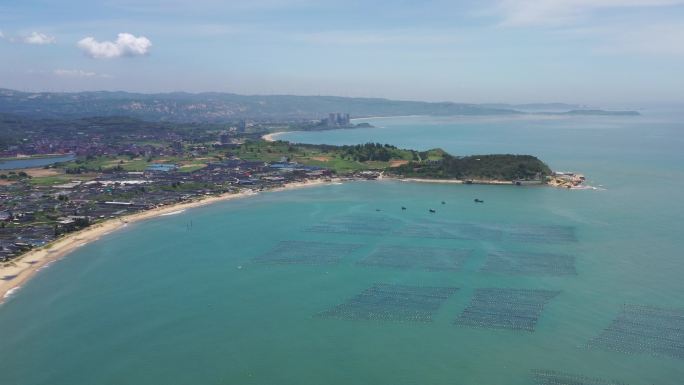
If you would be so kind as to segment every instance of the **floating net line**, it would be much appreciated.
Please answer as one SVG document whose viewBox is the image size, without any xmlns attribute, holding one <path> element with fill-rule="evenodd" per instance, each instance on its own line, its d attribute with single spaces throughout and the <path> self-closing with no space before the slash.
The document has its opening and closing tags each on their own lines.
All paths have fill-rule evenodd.
<svg viewBox="0 0 684 385">
<path fill-rule="evenodd" d="M 352 234 L 363 235 L 384 235 L 391 234 L 396 227 L 397 222 L 390 218 L 382 216 L 344 216 L 330 219 L 307 227 L 303 230 L 307 232 L 332 233 Z"/>
<path fill-rule="evenodd" d="M 430 271 L 458 271 L 467 258 L 472 254 L 472 250 L 428 247 L 413 247 L 392 245 L 390 246 L 381 246 L 369 255 L 357 263 L 362 266 L 383 267 L 405 269 L 420 269 Z"/>
<path fill-rule="evenodd" d="M 396 235 L 409 237 L 443 239 L 475 240 L 486 241 L 504 241 L 530 243 L 568 243 L 577 242 L 575 228 L 571 226 L 555 225 L 503 224 L 469 223 L 440 220 L 426 220 L 415 222 L 395 231 Z"/>
<path fill-rule="evenodd" d="M 562 276 L 577 274 L 575 266 L 575 257 L 568 255 L 548 253 L 520 252 L 498 252 L 489 254 L 485 265 L 481 268 L 481 272 L 510 275 Z"/>
<path fill-rule="evenodd" d="M 502 239 L 502 232 L 498 229 L 486 225 L 467 223 L 444 221 L 421 221 L 409 224 L 405 227 L 396 231 L 395 235 L 410 237 L 440 239 L 477 240 L 498 241 Z"/>
<path fill-rule="evenodd" d="M 457 325 L 482 328 L 519 330 L 533 332 L 546 303 L 558 295 L 561 291 L 496 288 L 483 288 L 476 290 L 473 298 L 468 306 L 455 321 Z"/>
<path fill-rule="evenodd" d="M 520 242 L 549 243 L 568 243 L 577 242 L 575 228 L 571 226 L 557 225 L 509 225 L 502 228 L 505 234 L 504 238 L 509 241 Z"/>
<path fill-rule="evenodd" d="M 549 370 L 532 370 L 532 375 L 535 381 L 535 385 L 627 385 L 623 383 L 596 378 L 595 378 Z"/>
<path fill-rule="evenodd" d="M 642 305 L 624 305 L 622 310 L 607 328 L 598 336 L 589 342 L 588 346 L 631 354 L 648 354 L 656 356 L 666 356 L 676 358 L 684 358 L 684 308 L 665 308 Z"/>
<path fill-rule="evenodd" d="M 370 320 L 432 322 L 432 316 L 448 298 L 459 289 L 454 287 L 429 287 L 387 284 L 376 284 L 345 302 L 317 315 L 320 317 L 350 320 Z"/>
<path fill-rule="evenodd" d="M 334 264 L 339 263 L 341 259 L 363 246 L 359 244 L 350 244 L 321 242 L 299 241 L 280 241 L 275 248 L 253 259 L 253 262 L 263 264 Z"/>
</svg>

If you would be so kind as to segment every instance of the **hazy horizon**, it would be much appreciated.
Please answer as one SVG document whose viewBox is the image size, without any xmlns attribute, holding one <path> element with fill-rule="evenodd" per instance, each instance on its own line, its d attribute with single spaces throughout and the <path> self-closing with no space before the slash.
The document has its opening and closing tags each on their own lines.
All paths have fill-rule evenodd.
<svg viewBox="0 0 684 385">
<path fill-rule="evenodd" d="M 0 6 L 0 87 L 20 90 L 54 92 L 108 90 L 151 93 L 180 91 L 255 94 L 329 95 L 413 100 L 479 103 L 517 103 L 562 102 L 605 106 L 679 102 L 684 100 L 684 0 L 556 0 L 543 2 L 502 0 L 448 2 L 437 0 L 418 3 L 381 1 L 370 4 L 358 1 L 258 0 L 246 4 L 211 0 L 181 1 L 128 0 L 94 3 L 81 0 L 67 0 L 59 3 L 10 1 Z"/>
<path fill-rule="evenodd" d="M 512 107 L 528 105 L 551 105 L 556 104 L 581 107 L 588 109 L 599 109 L 603 108 L 612 109 L 636 109 L 634 110 L 653 108 L 676 108 L 684 106 L 684 101 L 627 102 L 621 103 L 614 102 L 596 103 L 589 103 L 580 101 L 550 100 L 524 100 L 513 102 L 500 101 L 496 100 L 474 102 L 467 100 L 429 100 L 413 98 L 392 98 L 369 96 L 362 96 L 350 95 L 346 96 L 327 94 L 310 94 L 276 93 L 271 94 L 263 93 L 242 93 L 227 91 L 186 91 L 180 90 L 174 91 L 144 92 L 132 91 L 121 89 L 102 89 L 63 91 L 45 90 L 25 90 L 0 86 L 0 90 L 7 90 L 26 93 L 52 93 L 73 94 L 93 92 L 121 93 L 125 93 L 145 95 L 159 95 L 182 94 L 196 95 L 209 94 L 228 94 L 251 97 L 289 96 L 298 97 L 319 97 L 371 99 L 383 99 L 391 101 L 439 103 L 470 104 L 477 105 L 499 105 Z"/>
</svg>

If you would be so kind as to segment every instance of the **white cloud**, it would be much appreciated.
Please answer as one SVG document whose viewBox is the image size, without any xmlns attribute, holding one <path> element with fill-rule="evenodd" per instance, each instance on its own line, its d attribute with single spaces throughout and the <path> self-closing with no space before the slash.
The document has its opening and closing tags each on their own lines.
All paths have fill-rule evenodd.
<svg viewBox="0 0 684 385">
<path fill-rule="evenodd" d="M 22 38 L 22 41 L 27 44 L 42 45 L 48 44 L 52 44 L 56 42 L 56 37 L 52 36 L 42 33 L 36 32 L 34 31 L 29 35 Z"/>
<path fill-rule="evenodd" d="M 684 4 L 684 0 L 499 0 L 497 10 L 503 17 L 503 26 L 557 25 L 564 25 L 573 23 L 582 17 L 598 10 L 610 8 L 663 7 Z"/>
<path fill-rule="evenodd" d="M 100 42 L 91 37 L 87 37 L 79 41 L 77 44 L 88 56 L 98 59 L 106 59 L 122 57 L 142 56 L 148 54 L 152 44 L 150 40 L 143 36 L 137 37 L 129 33 L 119 33 L 116 41 L 104 41 Z"/>
<path fill-rule="evenodd" d="M 99 74 L 91 71 L 87 71 L 80 69 L 54 69 L 53 74 L 60 77 L 81 78 L 92 78 L 96 77 L 105 78 L 109 78 L 112 76 L 105 74 Z"/>
</svg>

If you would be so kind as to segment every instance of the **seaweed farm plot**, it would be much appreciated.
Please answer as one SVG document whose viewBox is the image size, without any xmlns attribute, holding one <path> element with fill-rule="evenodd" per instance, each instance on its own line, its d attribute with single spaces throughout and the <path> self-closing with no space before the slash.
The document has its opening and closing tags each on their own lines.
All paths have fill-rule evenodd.
<svg viewBox="0 0 684 385">
<path fill-rule="evenodd" d="M 505 239 L 510 241 L 519 242 L 546 243 L 568 243 L 577 242 L 577 238 L 575 232 L 575 228 L 571 226 L 555 225 L 511 225 L 502 227 Z"/>
<path fill-rule="evenodd" d="M 309 232 L 332 233 L 341 233 L 361 235 L 386 235 L 392 232 L 396 226 L 396 221 L 388 217 L 380 216 L 344 216 L 327 220 L 317 224 L 311 225 L 303 230 Z"/>
<path fill-rule="evenodd" d="M 298 241 L 281 241 L 275 248 L 264 254 L 253 259 L 254 262 L 262 264 L 336 264 L 344 257 L 363 246 L 359 244 L 351 244 L 320 242 Z"/>
<path fill-rule="evenodd" d="M 674 309 L 635 305 L 625 305 L 622 311 L 617 317 L 600 335 L 589 342 L 589 346 L 631 354 L 649 354 L 657 356 L 667 356 L 675 358 L 684 358 L 684 309 Z"/>
<path fill-rule="evenodd" d="M 432 316 L 449 297 L 459 289 L 452 287 L 428 287 L 387 284 L 376 284 L 349 300 L 327 311 L 318 314 L 319 317 L 352 320 L 412 321 L 417 322 L 432 322 Z"/>
<path fill-rule="evenodd" d="M 384 267 L 406 269 L 421 269 L 429 271 L 458 271 L 466 259 L 472 254 L 472 250 L 443 248 L 425 247 L 387 246 L 381 246 L 368 256 L 356 264 L 368 266 Z"/>
<path fill-rule="evenodd" d="M 533 370 L 532 375 L 535 381 L 535 385 L 627 385 L 622 383 L 600 379 L 565 373 L 556 371 L 542 370 Z"/>
<path fill-rule="evenodd" d="M 486 262 L 481 271 L 487 273 L 514 275 L 558 276 L 571 275 L 576 275 L 575 262 L 575 258 L 569 255 L 545 253 L 521 252 L 498 252 L 489 254 Z"/>
<path fill-rule="evenodd" d="M 401 236 L 422 238 L 445 239 L 476 240 L 497 241 L 501 239 L 502 235 L 502 231 L 494 227 L 480 224 L 456 222 L 444 221 L 421 221 L 409 225 L 395 232 L 395 234 Z"/>
<path fill-rule="evenodd" d="M 512 224 L 505 225 L 480 223 L 468 223 L 451 221 L 436 220 L 432 221 L 422 221 L 411 224 L 395 232 L 395 234 L 402 236 L 425 238 L 494 241 L 503 241 L 541 243 L 566 243 L 577 242 L 574 227 L 559 225 L 536 225 L 522 224 L 518 225 Z"/>
<path fill-rule="evenodd" d="M 456 320 L 455 324 L 465 326 L 498 329 L 507 329 L 529 331 L 533 331 L 546 303 L 558 295 L 560 291 L 497 288 L 476 289 L 474 297 L 469 305 Z"/>
</svg>

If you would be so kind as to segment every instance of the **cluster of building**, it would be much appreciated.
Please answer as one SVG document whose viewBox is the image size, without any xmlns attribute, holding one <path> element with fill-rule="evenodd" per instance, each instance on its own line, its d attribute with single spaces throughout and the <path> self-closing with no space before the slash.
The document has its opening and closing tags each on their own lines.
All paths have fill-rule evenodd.
<svg viewBox="0 0 684 385">
<path fill-rule="evenodd" d="M 140 138 L 136 135 L 127 135 L 116 141 L 111 141 L 101 135 L 82 134 L 72 138 L 65 138 L 56 136 L 40 137 L 30 137 L 20 143 L 8 146 L 0 152 L 0 157 L 15 157 L 19 155 L 72 154 L 80 156 L 98 156 L 121 155 L 151 157 L 177 154 L 182 153 L 182 141 L 173 134 L 168 139 L 171 144 L 170 146 L 157 146 L 150 144 L 138 144 L 152 138 Z"/>
<path fill-rule="evenodd" d="M 329 113 L 328 118 L 324 119 L 322 123 L 326 126 L 331 128 L 336 127 L 349 127 L 351 124 L 350 115 L 347 113 Z"/>
<path fill-rule="evenodd" d="M 42 126 L 43 123 L 31 123 L 36 126 L 20 127 L 14 135 L 14 140 L 8 141 L 8 145 L 0 147 L 0 157 L 14 157 L 22 155 L 73 154 L 80 156 L 95 156 L 124 155 L 149 157 L 180 154 L 192 143 L 209 143 L 214 142 L 218 145 L 230 145 L 236 143 L 237 138 L 258 137 L 261 127 L 258 123 L 242 120 L 223 129 L 213 126 L 190 126 L 184 127 L 137 121 L 133 122 L 113 120 L 104 124 L 83 124 L 77 128 L 70 127 L 71 121 L 64 122 L 64 126 Z M 255 130 L 255 134 L 245 133 L 249 130 Z"/>
<path fill-rule="evenodd" d="M 330 178 L 330 170 L 313 166 L 306 166 L 283 159 L 279 162 L 267 163 L 234 158 L 211 163 L 202 169 L 191 172 L 181 172 L 175 164 L 155 164 L 142 172 L 108 171 L 89 181 L 75 181 L 58 185 L 46 186 L 33 186 L 27 181 L 0 186 L 0 262 L 6 262 L 20 255 L 31 248 L 41 246 L 53 240 L 62 234 L 77 230 L 98 221 L 119 217 L 140 211 L 217 194 L 236 192 L 246 189 L 257 191 L 281 186 L 286 183 L 325 178 Z"/>
</svg>

